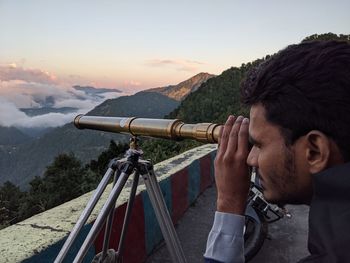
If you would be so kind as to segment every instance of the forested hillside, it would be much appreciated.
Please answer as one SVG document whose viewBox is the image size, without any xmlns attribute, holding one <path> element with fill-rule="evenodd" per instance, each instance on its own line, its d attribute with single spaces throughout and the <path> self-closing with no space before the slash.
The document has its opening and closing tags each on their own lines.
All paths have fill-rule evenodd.
<svg viewBox="0 0 350 263">
<path fill-rule="evenodd" d="M 77 130 L 72 123 L 56 128 L 36 140 L 32 140 L 28 143 L 12 146 L 8 146 L 0 151 L 0 172 L 1 170 L 0 184 L 6 181 L 10 181 L 16 185 L 24 189 L 28 188 L 28 183 L 36 176 L 42 175 L 48 165 L 54 160 L 55 156 L 64 153 L 74 153 L 81 161 L 86 162 L 94 158 L 107 147 L 111 139 L 118 141 L 127 139 L 122 136 L 117 134 L 104 133 L 99 131 L 85 130 Z"/>
<path fill-rule="evenodd" d="M 167 116 L 170 118 L 178 118 L 188 123 L 207 122 L 216 122 L 220 123 L 224 122 L 229 114 L 247 114 L 247 110 L 242 107 L 239 96 L 239 85 L 247 70 L 252 67 L 252 65 L 260 62 L 262 60 L 258 60 L 253 63 L 243 65 L 239 68 L 233 67 L 225 71 L 220 75 L 210 79 L 205 83 L 201 87 L 198 91 L 191 94 L 181 103 L 179 107 Z"/>
<path fill-rule="evenodd" d="M 257 65 L 270 57 L 271 53 L 264 58 L 255 60 L 251 63 L 243 64 L 239 67 L 233 67 L 225 71 L 221 75 L 212 78 L 203 84 L 198 91 L 190 94 L 185 100 L 181 102 L 180 106 L 168 115 L 169 118 L 178 118 L 188 123 L 209 122 L 224 123 L 230 114 L 242 114 L 246 116 L 248 115 L 248 109 L 243 108 L 240 102 L 240 97 L 239 86 L 245 75 L 252 67 Z M 316 40 L 341 40 L 350 41 L 350 35 L 346 35 L 342 34 L 338 35 L 331 33 L 324 34 L 315 34 L 305 38 L 301 42 Z"/>
<path fill-rule="evenodd" d="M 164 95 L 154 92 L 139 92 L 135 94 L 130 96 L 123 96 L 115 99 L 111 99 L 107 100 L 96 107 L 86 115 L 99 116 L 131 117 L 163 118 L 165 114 L 170 112 L 176 108 L 179 104 L 179 102 Z"/>
<path fill-rule="evenodd" d="M 22 132 L 18 129 L 14 127 L 6 127 L 0 126 L 0 146 L 13 145 L 15 145 L 27 142 L 32 139 L 30 137 Z"/>
<path fill-rule="evenodd" d="M 209 79 L 215 76 L 216 75 L 205 73 L 200 73 L 176 85 L 172 85 L 164 87 L 156 88 L 146 90 L 142 92 L 156 92 L 164 95 L 175 100 L 180 101 L 184 100 L 190 93 L 194 92 L 204 83 Z"/>
</svg>

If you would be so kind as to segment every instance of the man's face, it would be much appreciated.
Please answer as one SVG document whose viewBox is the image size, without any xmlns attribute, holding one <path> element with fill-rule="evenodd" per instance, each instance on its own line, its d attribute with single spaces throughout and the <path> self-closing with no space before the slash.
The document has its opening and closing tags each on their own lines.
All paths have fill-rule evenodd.
<svg viewBox="0 0 350 263">
<path fill-rule="evenodd" d="M 247 160 L 248 165 L 257 167 L 261 178 L 261 184 L 263 188 L 263 194 L 267 201 L 279 204 L 292 203 L 290 204 L 305 203 L 309 203 L 312 192 L 311 176 L 307 171 L 304 158 L 304 149 L 303 140 L 299 139 L 292 145 L 286 145 L 285 140 L 278 126 L 267 121 L 265 115 L 265 110 L 262 105 L 258 104 L 251 107 L 250 116 L 250 121 L 249 130 L 250 140 L 253 146 Z"/>
</svg>

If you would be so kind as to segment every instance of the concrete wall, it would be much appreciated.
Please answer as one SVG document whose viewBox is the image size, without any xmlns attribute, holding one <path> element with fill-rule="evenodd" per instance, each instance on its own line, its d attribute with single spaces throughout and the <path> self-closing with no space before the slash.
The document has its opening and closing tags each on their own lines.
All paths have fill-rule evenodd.
<svg viewBox="0 0 350 263">
<path fill-rule="evenodd" d="M 78 198 L 25 220 L 0 231 L 0 262 L 53 262 L 65 240 L 92 194 L 92 191 Z M 155 165 L 154 169 L 156 174 L 165 200 L 175 225 L 188 208 L 196 199 L 198 195 L 213 183 L 213 162 L 215 154 L 215 145 L 205 145 L 186 152 L 175 157 Z M 126 239 L 124 262 L 143 262 L 148 255 L 162 239 L 162 235 L 144 185 L 142 183 L 138 188 L 130 223 Z M 122 223 L 130 188 L 125 188 L 118 199 L 114 221 L 110 246 L 116 249 L 118 244 Z M 97 205 L 83 230 L 67 256 L 65 262 L 72 262 L 85 237 L 90 229 L 108 194 L 111 186 L 108 186 L 107 190 Z M 86 256 L 84 262 L 90 262 L 96 253 L 102 250 L 103 230 Z"/>
</svg>

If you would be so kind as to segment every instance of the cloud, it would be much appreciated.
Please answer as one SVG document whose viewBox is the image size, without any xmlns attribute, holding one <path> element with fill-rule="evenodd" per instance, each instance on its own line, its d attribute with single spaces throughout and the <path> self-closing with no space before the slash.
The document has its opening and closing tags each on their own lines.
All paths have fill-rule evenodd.
<svg viewBox="0 0 350 263">
<path fill-rule="evenodd" d="M 73 121 L 75 116 L 82 112 L 76 112 L 74 113 L 65 114 L 59 113 L 50 113 L 38 116 L 36 116 L 24 119 L 20 122 L 14 124 L 16 125 L 13 126 L 26 127 L 32 127 L 30 128 L 37 127 L 57 127 Z"/>
<path fill-rule="evenodd" d="M 46 98 L 51 97 L 58 99 L 65 99 L 73 96 L 68 92 L 69 88 L 63 85 L 52 84 L 32 82 L 28 82 L 21 80 L 12 80 L 8 81 L 0 81 L 0 97 L 4 98 L 9 101 L 13 103 L 19 108 L 28 108 L 44 106 L 40 102 L 44 102 Z"/>
<path fill-rule="evenodd" d="M 0 66 L 0 125 L 4 126 L 37 127 L 54 127 L 63 125 L 68 122 L 72 121 L 74 117 L 77 113 L 86 113 L 105 100 L 118 97 L 125 94 L 114 90 L 102 89 L 98 94 L 92 93 L 82 90 L 78 90 L 74 88 L 69 84 L 65 84 L 49 73 L 45 71 L 33 69 L 29 69 L 18 68 L 16 64 L 9 64 L 5 66 Z M 58 108 L 67 107 L 76 108 L 76 112 L 66 114 L 60 113 L 50 113 L 38 116 L 30 117 L 20 110 L 22 108 L 43 108 L 41 107 L 52 108 Z"/>
<path fill-rule="evenodd" d="M 26 69 L 20 66 L 19 65 L 18 67 L 16 63 L 11 63 L 7 65 L 0 65 L 0 80 L 3 81 L 19 80 L 27 82 L 33 82 L 47 84 L 52 84 L 57 83 L 57 77 L 49 72 L 36 69 Z"/>
<path fill-rule="evenodd" d="M 24 113 L 18 110 L 18 109 L 14 103 L 12 103 L 0 98 L 0 125 L 3 126 L 14 126 L 14 124 L 22 119 L 25 119 L 27 115 Z"/>
<path fill-rule="evenodd" d="M 127 81 L 124 81 L 124 86 L 131 87 L 138 87 L 142 84 L 140 83 L 142 82 L 131 80 Z"/>
<path fill-rule="evenodd" d="M 205 63 L 189 60 L 169 59 L 152 59 L 154 60 L 150 60 L 146 61 L 146 64 L 153 67 L 170 67 L 175 69 L 179 71 L 184 71 L 193 72 L 198 71 L 199 66 Z"/>
<path fill-rule="evenodd" d="M 13 103 L 0 99 L 0 126 L 4 126 L 9 127 L 9 126 L 34 128 L 40 127 L 44 128 L 49 127 L 55 127 L 64 125 L 64 124 L 72 121 L 78 112 L 76 113 L 63 114 L 59 113 L 50 113 L 38 116 L 31 117 L 27 116 L 24 112 L 20 111 Z"/>
</svg>

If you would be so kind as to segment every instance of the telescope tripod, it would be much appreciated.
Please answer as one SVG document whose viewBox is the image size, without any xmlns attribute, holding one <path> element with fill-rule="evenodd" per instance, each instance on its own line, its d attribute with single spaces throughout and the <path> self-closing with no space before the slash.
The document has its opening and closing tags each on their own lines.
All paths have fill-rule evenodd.
<svg viewBox="0 0 350 263">
<path fill-rule="evenodd" d="M 138 139 L 133 137 L 130 144 L 130 148 L 127 152 L 125 158 L 118 160 L 116 159 L 110 160 L 109 167 L 70 234 L 64 244 L 54 263 L 59 263 L 63 261 L 69 249 L 87 220 L 106 187 L 113 173 L 114 177 L 113 187 L 107 199 L 76 256 L 73 262 L 78 263 L 82 262 L 89 249 L 106 222 L 103 246 L 102 252 L 95 257 L 93 262 L 104 263 L 113 263 L 122 262 L 122 255 L 124 248 L 124 243 L 139 180 L 140 174 L 142 177 L 153 208 L 162 233 L 173 262 L 181 263 L 185 263 L 186 260 L 164 200 L 162 193 L 155 174 L 151 162 L 141 159 L 142 150 L 138 149 Z M 112 227 L 115 205 L 117 200 L 128 179 L 132 174 L 134 174 L 129 198 L 124 218 L 121 234 L 117 251 L 110 249 L 108 250 Z"/>
</svg>

